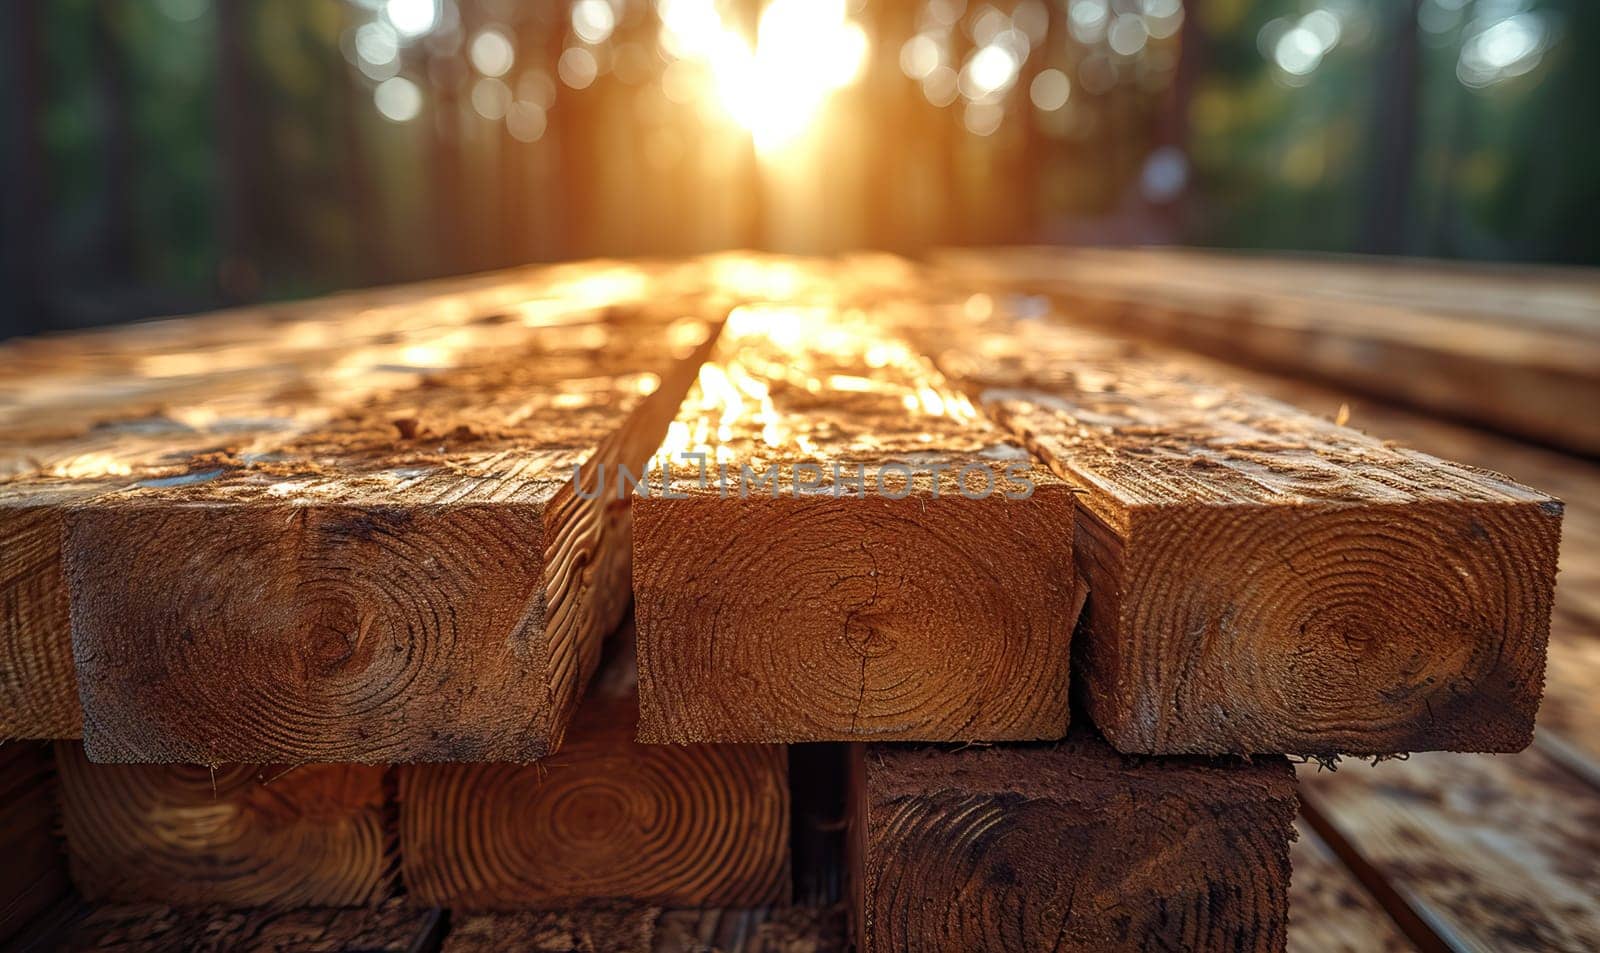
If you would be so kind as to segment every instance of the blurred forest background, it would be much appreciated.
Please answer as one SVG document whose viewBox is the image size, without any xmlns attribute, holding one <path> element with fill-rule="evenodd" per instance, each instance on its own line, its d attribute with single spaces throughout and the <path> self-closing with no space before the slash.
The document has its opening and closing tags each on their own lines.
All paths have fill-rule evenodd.
<svg viewBox="0 0 1600 953">
<path fill-rule="evenodd" d="M 4 153 L 0 337 L 539 261 L 602 255 L 680 254 L 733 246 L 809 252 L 874 247 L 912 253 L 942 243 L 1157 243 L 1600 264 L 1600 4 L 1590 0 L 311 0 L 14 0 L 0 24 L 0 116 Z"/>
</svg>

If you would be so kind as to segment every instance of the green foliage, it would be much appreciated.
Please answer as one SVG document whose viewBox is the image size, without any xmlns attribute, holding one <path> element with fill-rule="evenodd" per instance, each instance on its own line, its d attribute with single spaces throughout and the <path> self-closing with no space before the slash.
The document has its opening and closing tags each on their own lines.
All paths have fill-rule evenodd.
<svg viewBox="0 0 1600 953">
<path fill-rule="evenodd" d="M 372 107 L 372 83 L 347 62 L 350 28 L 372 14 L 341 0 L 54 0 L 42 5 L 38 35 L 44 63 L 38 134 L 45 152 L 50 283 L 75 295 L 100 284 L 146 296 L 119 313 L 211 306 L 231 295 L 276 297 L 505 263 L 504 236 L 538 234 L 541 253 L 562 254 L 574 221 L 600 236 L 588 253 L 631 247 L 626 224 L 582 221 L 585 211 L 607 206 L 580 188 L 632 195 L 653 172 L 633 143 L 663 139 L 643 117 L 657 92 L 604 77 L 593 91 L 562 91 L 543 142 L 520 145 L 471 113 L 466 57 L 411 47 L 401 69 L 425 90 L 423 114 L 405 125 L 383 120 Z M 1600 5 L 1590 0 L 1424 0 L 1424 29 L 1405 30 L 1408 0 L 1189 0 L 1200 66 L 1180 130 L 1194 169 L 1184 240 L 1242 247 L 1360 250 L 1385 210 L 1374 205 L 1384 171 L 1383 106 L 1396 96 L 1395 44 L 1411 41 L 1417 50 L 1414 160 L 1393 213 L 1411 254 L 1600 263 L 1600 175 L 1600 55 Z M 905 146 L 868 138 L 856 176 L 880 179 L 910 205 L 942 206 L 970 241 L 1028 241 L 1064 223 L 1137 215 L 1139 171 L 1175 116 L 1165 87 L 1145 89 L 1128 77 L 1171 74 L 1172 39 L 1164 72 L 1123 61 L 1117 84 L 1098 91 L 1079 81 L 1088 53 L 1058 29 L 1030 71 L 1049 65 L 1075 77 L 1071 108 L 1013 123 L 986 140 L 964 134 L 958 111 L 928 105 L 889 63 L 885 82 L 855 97 L 856 109 L 883 110 L 914 141 Z M 1531 14 L 1548 30 L 1535 67 L 1470 86 L 1457 75 L 1463 48 L 1485 24 Z M 551 69 L 566 23 L 547 9 L 459 0 L 463 18 L 497 17 L 520 37 L 518 69 Z M 1295 73 L 1276 59 L 1272 38 L 1318 11 L 1338 14 L 1338 41 Z M 730 189 L 703 196 L 714 170 L 690 151 L 680 184 L 702 182 L 679 206 L 727 201 Z M 241 50 L 244 99 L 225 102 L 224 50 Z M 229 150 L 226 117 L 243 117 L 250 131 L 245 155 Z M 914 246 L 918 211 L 890 211 L 906 234 L 880 237 Z M 238 3 L 239 43 L 225 43 L 220 3 Z M 653 234 L 695 235 L 696 224 L 677 217 L 648 225 Z M 247 209 L 250 248 L 240 250 L 228 215 Z M 880 36 L 879 56 L 893 57 L 900 39 Z M 440 76 L 456 82 L 446 112 Z"/>
</svg>

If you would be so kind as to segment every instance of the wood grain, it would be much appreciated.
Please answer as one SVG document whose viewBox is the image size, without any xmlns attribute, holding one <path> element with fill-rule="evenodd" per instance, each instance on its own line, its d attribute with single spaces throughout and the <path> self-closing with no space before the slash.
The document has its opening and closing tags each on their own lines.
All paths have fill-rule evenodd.
<svg viewBox="0 0 1600 953">
<path fill-rule="evenodd" d="M 869 745 L 859 750 L 854 799 L 857 946 L 864 952 L 932 950 L 1283 950 L 1285 942 L 1295 797 L 1292 774 L 1281 758 L 1221 764 L 1186 758 L 1150 760 L 1121 756 L 1087 730 L 1078 729 L 1061 744 L 932 749 Z"/>
<path fill-rule="evenodd" d="M 408 893 L 417 902 L 471 911 L 502 911 L 563 906 L 599 900 L 625 900 L 672 906 L 756 906 L 788 901 L 790 892 L 789 803 L 786 750 L 772 745 L 647 745 L 634 742 L 638 709 L 628 653 L 623 652 L 603 670 L 558 753 L 534 764 L 464 764 L 408 765 L 399 768 L 402 866 Z"/>
<path fill-rule="evenodd" d="M 1556 495 L 1565 501 L 1560 558 L 1551 626 L 1544 696 L 1534 743 L 1558 746 L 1583 762 L 1581 770 L 1600 778 L 1600 466 L 1546 449 L 1442 421 L 1343 392 L 1289 378 L 1219 367 L 1218 373 L 1231 373 L 1240 384 L 1329 419 L 1343 414 L 1350 427 L 1429 453 L 1504 472 L 1513 478 Z"/>
<path fill-rule="evenodd" d="M 273 762 L 526 759 L 557 748 L 579 692 L 597 663 L 600 641 L 618 622 L 627 602 L 628 514 L 626 499 L 577 493 L 573 469 L 582 464 L 587 482 L 600 467 L 622 463 L 641 470 L 687 387 L 710 332 L 704 322 L 612 310 L 551 323 L 492 363 L 432 375 L 421 386 L 365 402 L 323 428 L 193 461 L 185 473 L 94 497 L 68 510 L 65 548 L 75 661 L 85 708 L 85 745 L 101 761 Z"/>
<path fill-rule="evenodd" d="M 116 765 L 89 763 L 78 743 L 58 742 L 55 749 L 61 777 L 62 816 L 73 882 L 85 898 L 95 901 L 287 907 L 361 905 L 382 899 L 394 888 L 397 863 L 394 833 L 387 822 L 385 768 L 357 765 L 244 766 Z"/>
<path fill-rule="evenodd" d="M 1502 476 L 1399 448 L 1226 382 L 1202 362 L 1055 323 L 998 317 L 940 351 L 940 366 L 1062 475 L 1081 489 L 1076 548 L 1091 594 L 1075 657 L 1089 714 L 1119 750 L 1148 753 L 1325 752 L 1372 753 L 1431 749 L 1512 751 L 1528 745 L 1542 685 L 1563 504 Z"/>
<path fill-rule="evenodd" d="M 1012 249 L 947 255 L 938 259 L 949 273 L 1049 295 L 1077 319 L 1125 333 L 1148 335 L 1222 358 L 1309 376 L 1588 455 L 1600 453 L 1600 422 L 1569 409 L 1600 404 L 1600 274 L 1591 269 L 1515 268 L 1369 260 L 1296 260 L 1264 255 L 1238 256 L 1150 249 L 1132 251 Z"/>
<path fill-rule="evenodd" d="M 1069 642 L 1081 596 L 1072 562 L 1072 493 L 950 389 L 926 359 L 859 310 L 770 305 L 736 309 L 669 435 L 664 469 L 653 474 L 649 495 L 635 499 L 634 586 L 640 642 L 640 739 L 650 742 L 789 742 L 861 739 L 986 740 L 1058 738 L 1066 732 Z"/>
<path fill-rule="evenodd" d="M 298 908 L 291 910 L 177 907 L 157 904 L 92 904 L 52 935 L 28 939 L 18 953 L 90 953 L 104 950 L 119 953 L 290 953 L 411 953 L 432 948 L 442 930 L 440 911 L 415 910 L 397 898 L 373 907 L 352 909 Z"/>
<path fill-rule="evenodd" d="M 56 775 L 48 745 L 37 743 L 11 743 L 0 746 L 0 856 L 5 859 L 0 868 L 0 944 L 5 944 L 70 892 L 65 856 L 56 833 Z"/>
<path fill-rule="evenodd" d="M 62 574 L 60 542 L 61 514 L 58 494 L 53 501 L 38 499 L 21 506 L 0 506 L 0 583 L 0 739 L 21 738 L 43 739 L 79 737 L 82 719 L 71 652 L 66 591 Z"/>
<path fill-rule="evenodd" d="M 616 906 L 601 904 L 574 910 L 469 915 L 458 919 L 443 947 L 444 953 L 496 953 L 505 949 L 554 953 L 841 953 L 848 948 L 842 908 L 786 907 L 727 910 L 667 910 L 644 906 Z"/>
<path fill-rule="evenodd" d="M 1592 950 L 1600 940 L 1600 793 L 1573 777 L 1536 749 L 1500 757 L 1429 753 L 1371 766 L 1350 763 L 1331 773 L 1309 766 L 1301 770 L 1302 790 L 1308 805 L 1361 854 L 1452 949 L 1465 951 Z"/>
<path fill-rule="evenodd" d="M 849 948 L 845 911 L 842 906 L 819 907 L 794 906 L 736 910 L 665 910 L 657 920 L 654 939 L 654 953 L 678 953 L 683 950 L 698 953 L 841 953 Z"/>
<path fill-rule="evenodd" d="M 73 669 L 60 540 L 65 507 L 142 481 L 178 479 L 194 471 L 193 460 L 229 456 L 327 425 L 350 407 L 380 394 L 417 387 L 430 373 L 494 360 L 563 324 L 585 322 L 599 309 L 636 303 L 668 276 L 632 265 L 600 262 L 507 272 L 338 295 L 307 301 L 0 343 L 0 554 L 0 738 L 76 738 L 82 735 L 82 715 Z"/>
<path fill-rule="evenodd" d="M 498 953 L 509 949 L 529 953 L 652 953 L 655 922 L 661 912 L 660 908 L 641 905 L 596 904 L 573 910 L 465 914 L 457 917 L 440 953 Z"/>
</svg>

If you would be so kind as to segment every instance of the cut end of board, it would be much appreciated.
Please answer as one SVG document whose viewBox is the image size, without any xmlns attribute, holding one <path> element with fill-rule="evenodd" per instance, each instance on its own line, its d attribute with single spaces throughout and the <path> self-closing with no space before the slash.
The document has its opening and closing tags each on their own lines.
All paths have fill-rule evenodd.
<svg viewBox="0 0 1600 953">
<path fill-rule="evenodd" d="M 1060 483 L 1049 483 L 1026 499 L 909 496 L 789 497 L 728 501 L 711 494 L 636 500 L 634 578 L 639 639 L 641 740 L 660 743 L 857 740 L 990 741 L 1056 739 L 1067 732 L 1069 643 L 1082 597 L 1071 555 L 1073 496 Z"/>
<path fill-rule="evenodd" d="M 603 898 L 686 906 L 719 905 L 742 907 L 788 902 L 790 887 L 787 755 L 781 746 L 745 745 L 650 746 L 633 741 L 635 701 L 631 697 L 587 700 L 558 754 L 535 764 L 446 764 L 400 766 L 401 841 L 406 885 L 413 901 L 475 912 L 561 907 Z"/>
<path fill-rule="evenodd" d="M 863 952 L 965 949 L 1003 951 L 1180 948 L 1213 951 L 1282 950 L 1286 944 L 1290 846 L 1297 803 L 1293 773 L 1283 758 L 1214 762 L 1188 758 L 1151 760 L 1119 755 L 1090 731 L 1080 728 L 1060 744 L 950 750 L 869 745 L 857 747 L 853 796 L 856 941 Z"/>
<path fill-rule="evenodd" d="M 1121 751 L 1149 754 L 1279 752 L 1373 755 L 1416 750 L 1511 752 L 1529 745 L 1540 698 L 1560 529 L 1559 510 L 1538 502 L 1418 502 L 1401 505 L 1141 508 L 1130 511 L 1125 546 L 1086 519 L 1078 537 L 1093 593 L 1077 657 L 1084 679 L 1083 701 L 1097 724 Z"/>
<path fill-rule="evenodd" d="M 196 765 L 110 765 L 89 763 L 79 745 L 63 742 L 56 745 L 62 804 L 62 819 L 72 879 L 84 896 L 94 901 L 284 907 L 330 907 L 363 905 L 384 898 L 394 886 L 397 848 L 386 818 L 385 768 L 359 765 L 223 766 L 213 769 Z"/>
<path fill-rule="evenodd" d="M 6 555 L 0 574 L 0 739 L 74 739 L 81 736 L 82 718 L 74 674 L 70 642 L 68 602 L 62 576 L 60 540 L 62 519 L 60 509 L 48 504 L 18 505 L 0 498 L 0 551 Z"/>
<path fill-rule="evenodd" d="M 98 506 L 77 510 L 69 519 L 67 554 L 80 691 L 86 703 L 85 745 L 95 761 L 192 763 L 441 760 L 539 757 L 553 748 L 558 728 L 551 711 L 553 656 L 545 637 L 545 506 L 532 503 L 414 507 Z"/>
</svg>

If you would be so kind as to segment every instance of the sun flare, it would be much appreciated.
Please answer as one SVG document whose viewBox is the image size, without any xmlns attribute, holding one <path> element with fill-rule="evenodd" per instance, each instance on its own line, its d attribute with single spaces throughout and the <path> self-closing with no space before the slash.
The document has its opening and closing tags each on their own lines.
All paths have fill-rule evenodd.
<svg viewBox="0 0 1600 953">
<path fill-rule="evenodd" d="M 849 18 L 845 0 L 770 0 L 759 17 L 754 44 L 724 19 L 713 0 L 662 0 L 663 46 L 670 55 L 701 63 L 708 70 L 710 98 L 751 135 L 759 152 L 770 155 L 797 141 L 810 127 L 829 97 L 858 81 L 866 63 L 870 42 L 862 26 Z"/>
</svg>

